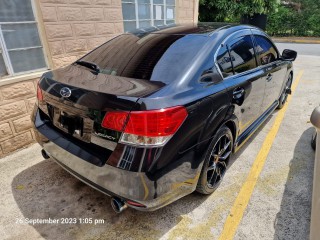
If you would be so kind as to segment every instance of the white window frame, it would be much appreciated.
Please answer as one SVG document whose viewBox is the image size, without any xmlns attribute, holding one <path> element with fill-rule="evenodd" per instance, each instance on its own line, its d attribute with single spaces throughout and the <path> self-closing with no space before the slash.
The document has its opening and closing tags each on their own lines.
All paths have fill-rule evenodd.
<svg viewBox="0 0 320 240">
<path fill-rule="evenodd" d="M 154 6 L 163 6 L 163 11 L 164 11 L 163 15 L 163 19 L 161 19 L 161 21 L 163 20 L 165 26 L 167 23 L 167 21 L 176 21 L 176 2 L 174 2 L 174 5 L 168 5 L 166 4 L 166 0 L 163 0 L 163 4 L 156 3 L 155 4 L 153 0 L 150 0 L 150 3 L 138 3 L 138 0 L 134 0 L 134 2 L 126 1 L 122 1 L 122 4 L 134 4 L 135 10 L 135 14 L 136 18 L 131 20 L 123 20 L 124 24 L 126 22 L 136 22 L 136 29 L 139 29 L 140 27 L 139 21 L 149 21 L 151 22 L 151 26 L 150 27 L 154 26 L 154 21 L 156 21 L 156 19 L 154 19 Z M 139 5 L 150 5 L 150 19 L 140 19 L 139 16 Z M 166 7 L 174 7 L 174 18 L 172 19 L 167 19 L 167 14 Z M 161 26 L 163 25 L 159 25 L 157 26 Z"/>
<path fill-rule="evenodd" d="M 31 2 L 32 10 L 35 21 L 30 21 L 8 22 L 0 22 L 0 53 L 2 53 L 2 55 L 7 72 L 7 75 L 0 77 L 0 81 L 8 78 L 31 73 L 38 72 L 42 72 L 49 69 L 48 68 L 49 64 L 42 39 L 37 18 L 37 14 L 34 0 L 30 0 Z M 1 27 L 3 25 L 9 25 L 11 24 L 36 24 L 40 41 L 41 45 L 39 46 L 35 46 L 23 48 L 17 48 L 8 50 L 4 39 L 3 34 Z M 9 56 L 9 52 L 14 51 L 25 50 L 34 49 L 36 48 L 42 48 L 42 50 L 46 66 L 47 67 L 32 70 L 28 71 L 19 72 L 15 73 Z"/>
</svg>

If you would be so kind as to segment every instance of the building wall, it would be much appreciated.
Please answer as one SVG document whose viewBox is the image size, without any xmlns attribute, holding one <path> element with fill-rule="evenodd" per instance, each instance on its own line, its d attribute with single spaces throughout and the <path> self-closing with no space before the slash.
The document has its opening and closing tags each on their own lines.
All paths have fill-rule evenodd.
<svg viewBox="0 0 320 240">
<path fill-rule="evenodd" d="M 119 34 L 123 32 L 123 22 L 121 4 L 121 0 L 40 0 L 40 17 L 43 21 L 44 29 L 49 48 L 50 53 L 52 60 L 53 68 L 64 66 L 72 62 L 90 50 Z"/>
<path fill-rule="evenodd" d="M 69 64 L 97 46 L 123 32 L 123 20 L 122 15 L 121 0 L 35 0 L 35 5 L 39 29 L 42 40 L 49 64 L 50 69 L 58 68 Z M 36 100 L 36 85 L 38 78 L 25 76 L 4 81 L 0 80 L 0 157 L 6 155 L 35 141 L 30 116 L 33 107 Z M 192 23 L 197 22 L 198 14 L 198 0 L 176 0 L 176 22 L 182 24 Z"/>
<path fill-rule="evenodd" d="M 184 24 L 197 23 L 198 15 L 198 0 L 176 0 L 176 22 L 180 24 Z"/>
<path fill-rule="evenodd" d="M 0 87 L 0 157 L 31 143 L 35 140 L 33 131 L 31 127 L 30 115 L 34 105 L 36 98 L 36 86 L 37 78 L 32 80 L 24 81 L 19 83 L 11 84 Z"/>
</svg>

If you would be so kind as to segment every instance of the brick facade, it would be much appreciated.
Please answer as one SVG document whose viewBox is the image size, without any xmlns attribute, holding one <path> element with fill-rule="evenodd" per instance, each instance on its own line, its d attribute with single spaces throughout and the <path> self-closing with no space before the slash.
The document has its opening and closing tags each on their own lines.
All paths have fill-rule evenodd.
<svg viewBox="0 0 320 240">
<path fill-rule="evenodd" d="M 75 60 L 90 50 L 106 41 L 123 32 L 123 22 L 121 4 L 121 0 L 40 0 L 40 9 L 47 40 L 49 47 L 50 54 L 52 58 L 53 68 L 64 66 Z"/>
<path fill-rule="evenodd" d="M 34 134 L 31 125 L 30 115 L 36 100 L 35 93 L 36 95 L 36 85 L 37 79 L 35 79 L 13 84 L 7 85 L 0 87 L 0 157 L 31 143 L 34 142 Z"/>
<path fill-rule="evenodd" d="M 58 68 L 69 64 L 94 48 L 124 31 L 121 4 L 121 0 L 35 0 L 37 3 L 39 27 L 42 28 L 44 33 L 42 37 L 43 42 L 48 46 L 47 54 L 52 68 Z M 30 115 L 36 100 L 36 84 L 39 79 L 31 79 L 15 83 L 0 86 L 0 158 L 14 151 L 35 141 L 34 134 L 31 125 Z M 196 22 L 197 18 L 198 0 L 176 0 L 176 22 L 183 24 Z"/>
<path fill-rule="evenodd" d="M 176 22 L 180 24 L 185 24 L 197 22 L 198 14 L 198 1 L 182 0 L 176 0 Z"/>
</svg>

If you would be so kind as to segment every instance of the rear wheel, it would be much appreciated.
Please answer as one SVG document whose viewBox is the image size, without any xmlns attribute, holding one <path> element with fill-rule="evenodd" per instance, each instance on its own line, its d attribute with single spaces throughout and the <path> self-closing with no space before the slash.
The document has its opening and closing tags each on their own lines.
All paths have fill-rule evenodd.
<svg viewBox="0 0 320 240">
<path fill-rule="evenodd" d="M 316 150 L 316 146 L 317 132 L 315 131 L 312 137 L 311 144 L 311 148 L 312 146 L 313 150 Z"/>
<path fill-rule="evenodd" d="M 204 162 L 196 190 L 200 193 L 205 194 L 210 194 L 215 191 L 221 182 L 226 171 L 233 147 L 233 137 L 231 132 L 229 128 L 223 125 L 218 131 L 212 140 L 209 146 Z"/>
<path fill-rule="evenodd" d="M 292 81 L 292 74 L 289 74 L 289 76 L 283 91 L 279 99 L 279 104 L 277 108 L 280 109 L 282 109 L 286 102 L 288 95 L 289 90 L 291 89 Z"/>
</svg>

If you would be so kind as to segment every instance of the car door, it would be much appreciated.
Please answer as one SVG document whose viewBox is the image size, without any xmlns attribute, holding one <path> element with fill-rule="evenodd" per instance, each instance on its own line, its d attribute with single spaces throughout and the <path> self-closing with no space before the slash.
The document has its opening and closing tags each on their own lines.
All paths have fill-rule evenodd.
<svg viewBox="0 0 320 240">
<path fill-rule="evenodd" d="M 264 96 L 265 84 L 262 78 L 263 71 L 258 69 L 254 51 L 254 47 L 250 30 L 245 30 L 232 36 L 224 43 L 220 49 L 216 60 L 221 72 L 223 72 L 224 81 L 225 85 L 235 107 L 235 113 L 239 121 L 239 135 L 246 130 L 260 115 Z M 227 53 L 223 53 L 224 49 L 228 49 Z M 230 67 L 232 67 L 232 72 L 230 71 Z"/>
<path fill-rule="evenodd" d="M 267 36 L 262 35 L 258 35 L 256 30 L 256 32 L 254 35 L 255 48 L 257 56 L 258 64 L 264 73 L 262 78 L 265 82 L 265 97 L 262 104 L 262 110 L 265 111 L 277 100 L 278 100 L 281 93 L 281 91 L 285 78 L 287 70 L 285 62 L 280 59 L 280 56 L 278 51 L 274 44 L 269 40 Z"/>
</svg>

